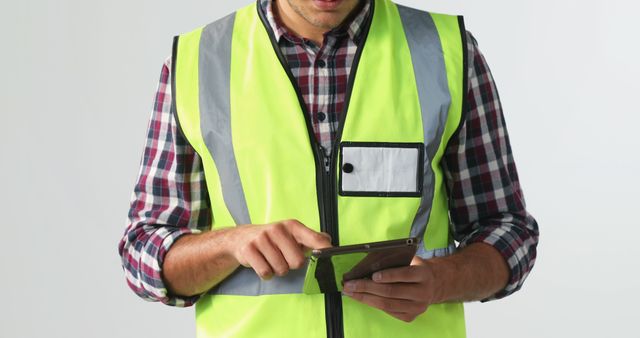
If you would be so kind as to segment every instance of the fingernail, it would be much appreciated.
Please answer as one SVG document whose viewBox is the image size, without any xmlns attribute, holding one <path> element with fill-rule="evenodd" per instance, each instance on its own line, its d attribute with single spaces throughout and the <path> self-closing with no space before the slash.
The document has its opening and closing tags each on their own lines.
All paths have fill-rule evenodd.
<svg viewBox="0 0 640 338">
<path fill-rule="evenodd" d="M 353 295 L 353 293 L 345 290 L 343 290 L 342 294 L 346 296 L 350 296 L 349 297 Z"/>
<path fill-rule="evenodd" d="M 352 282 L 348 282 L 344 284 L 344 290 L 347 291 L 354 291 L 355 289 L 355 284 Z"/>
<path fill-rule="evenodd" d="M 372 275 L 372 279 L 375 281 L 380 281 L 382 278 L 382 274 L 379 272 L 377 272 Z"/>
</svg>

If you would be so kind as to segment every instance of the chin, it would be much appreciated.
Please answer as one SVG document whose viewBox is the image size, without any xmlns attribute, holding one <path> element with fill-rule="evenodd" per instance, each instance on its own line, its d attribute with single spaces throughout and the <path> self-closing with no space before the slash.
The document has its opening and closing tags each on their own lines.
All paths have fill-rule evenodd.
<svg viewBox="0 0 640 338">
<path fill-rule="evenodd" d="M 329 15 L 330 16 L 324 15 L 314 18 L 314 22 L 313 23 L 315 26 L 327 29 L 332 29 L 336 27 L 341 24 L 344 19 L 345 18 L 339 18 Z"/>
</svg>

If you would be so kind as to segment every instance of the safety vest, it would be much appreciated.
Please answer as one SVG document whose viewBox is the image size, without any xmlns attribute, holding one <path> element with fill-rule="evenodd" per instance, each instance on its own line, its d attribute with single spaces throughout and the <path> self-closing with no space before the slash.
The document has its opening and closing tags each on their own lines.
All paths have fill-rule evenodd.
<svg viewBox="0 0 640 338">
<path fill-rule="evenodd" d="M 324 152 L 315 139 L 303 99 L 266 19 L 256 3 L 203 27 L 175 38 L 172 71 L 173 110 L 183 134 L 202 159 L 213 217 L 212 229 L 248 224 L 264 224 L 287 219 L 297 219 L 311 229 L 330 233 L 335 246 L 410 237 L 420 238 L 418 255 L 425 258 L 449 255 L 455 248 L 449 230 L 447 196 L 440 164 L 446 145 L 461 123 L 466 80 L 465 30 L 461 17 L 429 13 L 397 5 L 388 0 L 375 0 L 365 28 L 365 37 L 356 54 L 349 79 L 344 111 L 330 161 L 332 169 L 326 173 Z M 286 276 L 263 281 L 250 269 L 241 267 L 201 299 L 196 305 L 197 337 L 435 337 L 465 337 L 463 304 L 453 303 L 432 305 L 411 323 L 400 321 L 381 311 L 335 293 L 308 295 L 302 293 L 304 269 L 292 271 Z"/>
</svg>

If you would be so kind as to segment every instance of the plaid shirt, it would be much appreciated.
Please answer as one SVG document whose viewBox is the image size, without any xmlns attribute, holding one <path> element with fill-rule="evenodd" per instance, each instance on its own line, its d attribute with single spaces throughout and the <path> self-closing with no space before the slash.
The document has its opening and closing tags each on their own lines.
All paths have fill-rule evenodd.
<svg viewBox="0 0 640 338">
<path fill-rule="evenodd" d="M 506 287 L 489 299 L 501 298 L 519 290 L 535 262 L 538 239 L 538 227 L 536 221 L 527 213 L 495 84 L 485 60 L 471 34 L 467 33 L 467 46 L 469 59 L 467 104 L 464 121 L 459 133 L 449 144 L 442 162 L 449 194 L 449 204 L 452 234 L 461 247 L 480 241 L 493 246 L 502 254 L 510 269 L 510 279 Z M 182 235 L 209 230 L 212 217 L 201 159 L 179 131 L 171 111 L 170 73 L 171 60 L 167 59 L 162 68 L 138 178 L 132 196 L 126 231 L 119 245 L 119 251 L 128 285 L 142 298 L 175 306 L 191 306 L 199 297 L 179 297 L 169 294 L 162 279 L 161 268 L 165 255 L 173 243 Z M 368 3 L 345 25 L 325 34 L 323 46 L 319 47 L 309 40 L 294 36 L 274 17 L 269 0 L 261 0 L 260 5 L 275 33 L 278 43 L 299 86 L 311 117 L 315 137 L 326 150 L 331 149 L 344 103 L 347 80 L 362 31 L 363 23 L 370 9 Z"/>
</svg>

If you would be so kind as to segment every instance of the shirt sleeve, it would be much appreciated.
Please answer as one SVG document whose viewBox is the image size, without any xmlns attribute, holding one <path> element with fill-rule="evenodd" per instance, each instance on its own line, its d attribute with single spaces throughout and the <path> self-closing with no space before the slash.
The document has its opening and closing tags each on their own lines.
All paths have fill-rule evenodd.
<svg viewBox="0 0 640 338">
<path fill-rule="evenodd" d="M 194 304 L 199 297 L 179 297 L 170 295 L 163 281 L 161 267 L 166 253 L 174 242 L 183 235 L 202 231 L 210 227 L 211 213 L 201 160 L 199 156 L 179 131 L 174 117 L 171 112 L 170 59 L 168 58 L 162 68 L 153 110 L 148 127 L 145 147 L 136 184 L 132 195 L 125 234 L 118 245 L 127 284 L 141 298 L 151 301 L 159 301 L 168 305 L 184 307 Z"/>
<path fill-rule="evenodd" d="M 504 258 L 510 268 L 510 278 L 505 288 L 484 301 L 502 298 L 511 294 L 520 289 L 535 263 L 539 232 L 536 220 L 527 212 L 514 161 L 501 105 L 495 84 L 485 59 L 478 48 L 477 42 L 471 34 L 467 32 L 468 66 L 468 85 L 467 100 L 463 115 L 464 120 L 447 147 L 442 165 L 444 170 L 449 194 L 449 206 L 454 238 L 463 247 L 473 243 L 482 242 L 490 245 L 497 249 Z"/>
</svg>

